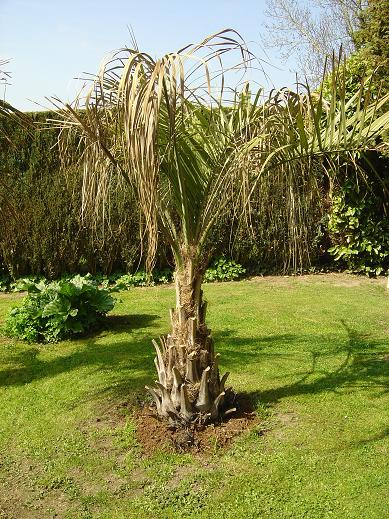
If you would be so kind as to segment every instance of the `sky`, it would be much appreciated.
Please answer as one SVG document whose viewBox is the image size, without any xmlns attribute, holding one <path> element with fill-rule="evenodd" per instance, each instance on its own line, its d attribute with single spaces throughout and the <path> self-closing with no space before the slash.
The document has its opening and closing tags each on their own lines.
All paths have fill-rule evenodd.
<svg viewBox="0 0 389 519">
<path fill-rule="evenodd" d="M 261 72 L 254 78 L 267 89 L 272 87 L 291 86 L 296 79 L 292 70 L 295 64 L 292 60 L 285 65 L 277 59 L 277 51 L 263 48 L 265 0 L 207 0 L 195 0 L 191 2 L 172 0 L 159 1 L 153 0 L 105 0 L 0 0 L 0 58 L 10 59 L 7 69 L 12 75 L 6 94 L 6 100 L 21 110 L 29 111 L 50 108 L 50 104 L 46 97 L 55 96 L 66 102 L 73 100 L 82 83 L 79 79 L 85 73 L 95 73 L 104 57 L 112 51 L 130 44 L 129 27 L 133 30 L 140 49 L 156 57 L 178 49 L 189 43 L 198 42 L 208 35 L 226 28 L 233 28 L 240 33 L 256 56 L 269 63 L 264 66 L 268 78 Z"/>
</svg>

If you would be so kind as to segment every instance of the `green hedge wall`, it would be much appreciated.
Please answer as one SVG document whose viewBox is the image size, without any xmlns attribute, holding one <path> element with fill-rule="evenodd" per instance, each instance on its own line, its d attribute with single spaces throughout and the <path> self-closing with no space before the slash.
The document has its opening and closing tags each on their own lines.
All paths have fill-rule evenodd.
<svg viewBox="0 0 389 519">
<path fill-rule="evenodd" d="M 139 244 L 137 228 L 138 217 L 135 205 L 128 194 L 115 196 L 110 213 L 110 224 L 100 233 L 93 232 L 80 221 L 81 172 L 75 167 L 65 175 L 61 173 L 57 145 L 57 129 L 30 130 L 17 125 L 12 121 L 1 118 L 0 124 L 5 134 L 11 138 L 12 146 L 5 137 L 0 138 L 0 265 L 14 277 L 29 274 L 42 274 L 52 279 L 63 273 L 86 272 L 100 272 L 108 273 L 114 269 L 131 269 L 137 264 L 139 253 Z M 37 128 L 43 128 L 46 120 L 54 115 L 48 111 L 30 114 Z"/>
<path fill-rule="evenodd" d="M 138 209 L 130 191 L 112 190 L 108 222 L 104 229 L 92 229 L 80 220 L 81 192 L 81 171 L 75 166 L 65 174 L 61 173 L 57 145 L 57 130 L 45 127 L 45 121 L 56 114 L 48 112 L 39 112 L 30 114 L 37 130 L 32 131 L 4 118 L 0 118 L 0 163 L 0 271 L 15 277 L 32 274 L 55 278 L 65 273 L 110 273 L 114 271 L 133 271 L 142 266 Z M 235 258 L 252 273 L 289 273 L 306 271 L 313 267 L 326 267 L 333 261 L 327 251 L 334 243 L 339 246 L 350 237 L 350 229 L 337 228 L 335 233 L 328 230 L 328 213 L 330 209 L 328 190 L 319 165 L 317 174 L 318 182 L 314 187 L 308 184 L 302 168 L 285 182 L 281 174 L 276 178 L 265 179 L 253 201 L 250 226 L 242 226 L 231 212 L 226 214 L 213 232 L 209 243 L 213 259 L 224 255 Z M 164 268 L 171 263 L 168 246 L 161 242 L 158 253 L 157 268 Z M 348 266 L 343 257 L 339 262 L 339 266 Z M 13 146 L 3 135 L 10 136 Z M 381 214 L 373 218 L 383 218 Z"/>
</svg>

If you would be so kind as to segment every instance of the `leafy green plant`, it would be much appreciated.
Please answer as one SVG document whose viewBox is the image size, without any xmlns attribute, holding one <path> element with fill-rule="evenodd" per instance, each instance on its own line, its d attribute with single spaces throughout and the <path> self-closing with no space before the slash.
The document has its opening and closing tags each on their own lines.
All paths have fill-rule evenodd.
<svg viewBox="0 0 389 519">
<path fill-rule="evenodd" d="M 133 287 L 140 286 L 146 286 L 152 284 L 152 278 L 148 278 L 147 273 L 143 271 L 139 271 L 134 274 L 125 274 L 120 277 L 116 282 L 115 287 L 118 290 L 127 290 Z"/>
<path fill-rule="evenodd" d="M 8 276 L 4 275 L 0 275 L 0 292 L 7 292 L 9 289 L 9 285 L 10 281 Z"/>
<path fill-rule="evenodd" d="M 16 279 L 16 280 L 9 283 L 9 291 L 14 292 L 19 292 L 28 291 L 29 287 L 33 284 L 36 284 L 45 279 L 41 276 L 27 276 L 25 277 Z"/>
<path fill-rule="evenodd" d="M 389 225 L 387 219 L 379 214 L 377 199 L 371 193 L 367 196 L 356 196 L 355 189 L 352 185 L 346 183 L 337 196 L 333 196 L 332 211 L 329 218 L 328 229 L 335 244 L 327 251 L 334 256 L 335 261 L 341 263 L 350 271 L 354 273 L 364 273 L 368 275 L 379 275 L 385 272 L 389 267 Z"/>
<path fill-rule="evenodd" d="M 233 260 L 229 260 L 225 258 L 219 258 L 211 264 L 211 265 L 206 271 L 204 277 L 204 282 L 225 281 L 230 281 L 235 280 L 242 276 L 247 270 Z"/>
<path fill-rule="evenodd" d="M 168 268 L 158 270 L 154 270 L 152 275 L 155 282 L 155 283 L 162 284 L 166 284 L 172 282 L 173 278 L 173 272 L 172 270 Z"/>
<path fill-rule="evenodd" d="M 27 291 L 29 286 L 33 283 L 37 283 L 45 279 L 44 277 L 40 276 L 35 276 L 33 275 L 20 278 L 13 280 L 7 275 L 0 275 L 0 292 L 20 292 Z"/>
<path fill-rule="evenodd" d="M 116 280 L 115 287 L 116 290 L 127 290 L 134 287 L 145 286 L 152 286 L 156 284 L 164 284 L 168 283 L 172 281 L 173 274 L 171 270 L 167 268 L 159 270 L 154 270 L 149 277 L 145 271 L 141 270 L 133 274 L 125 274 L 121 276 Z"/>
<path fill-rule="evenodd" d="M 114 307 L 115 301 L 107 290 L 99 288 L 88 276 L 84 277 L 78 275 L 69 280 L 64 280 L 48 283 L 43 281 L 26 285 L 28 292 L 21 305 L 12 309 L 6 321 L 5 328 L 6 335 L 31 342 L 52 342 L 86 332 L 99 322 L 102 317 Z"/>
</svg>

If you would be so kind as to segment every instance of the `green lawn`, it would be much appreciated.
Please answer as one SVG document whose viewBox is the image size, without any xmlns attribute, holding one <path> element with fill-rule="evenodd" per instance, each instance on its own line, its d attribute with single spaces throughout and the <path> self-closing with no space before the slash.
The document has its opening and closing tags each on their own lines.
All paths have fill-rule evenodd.
<svg viewBox="0 0 389 519">
<path fill-rule="evenodd" d="M 142 456 L 134 434 L 134 424 L 123 403 L 143 398 L 143 386 L 154 378 L 152 339 L 168 329 L 168 310 L 175 298 L 171 287 L 142 288 L 119 294 L 122 301 L 117 304 L 111 330 L 87 339 L 50 345 L 27 345 L 0 337 L 0 518 L 171 518 L 290 518 L 389 519 L 389 446 L 389 293 L 384 291 L 384 282 L 339 275 L 292 278 L 269 278 L 204 286 L 209 305 L 209 323 L 222 357 L 221 368 L 231 371 L 230 381 L 236 390 L 250 392 L 262 419 L 261 425 L 240 437 L 228 450 L 217 450 L 208 460 L 187 454 L 156 453 L 151 457 Z M 0 321 L 19 296 L 0 295 Z"/>
</svg>

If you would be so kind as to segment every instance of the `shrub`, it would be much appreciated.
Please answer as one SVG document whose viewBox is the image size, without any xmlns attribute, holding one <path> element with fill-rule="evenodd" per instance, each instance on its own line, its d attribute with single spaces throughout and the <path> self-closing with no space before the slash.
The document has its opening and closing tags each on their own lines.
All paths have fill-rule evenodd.
<svg viewBox="0 0 389 519">
<path fill-rule="evenodd" d="M 139 271 L 134 274 L 125 274 L 118 278 L 115 285 L 115 290 L 128 290 L 133 287 L 138 286 L 146 286 L 152 284 L 151 278 L 148 278 L 147 273 L 143 271 Z"/>
<path fill-rule="evenodd" d="M 45 279 L 41 276 L 25 276 L 27 277 L 20 278 L 14 281 L 9 283 L 9 291 L 14 292 L 19 292 L 28 291 L 29 287 L 34 284 L 37 284 Z"/>
<path fill-rule="evenodd" d="M 8 276 L 2 275 L 0 275 L 0 292 L 7 292 L 9 289 L 9 285 L 10 281 Z"/>
<path fill-rule="evenodd" d="M 337 196 L 333 198 L 332 212 L 329 219 L 328 228 L 332 238 L 335 243 L 329 250 L 336 262 L 342 264 L 350 271 L 354 273 L 363 273 L 369 275 L 379 275 L 386 272 L 389 268 L 389 225 L 386 217 L 379 210 L 379 199 L 370 193 L 364 196 L 356 195 L 354 187 L 346 184 Z"/>
<path fill-rule="evenodd" d="M 124 274 L 117 279 L 114 289 L 117 290 L 129 290 L 130 288 L 142 286 L 152 286 L 156 284 L 163 284 L 170 283 L 173 279 L 173 273 L 171 269 L 166 268 L 159 270 L 154 270 L 150 276 L 147 275 L 145 271 L 139 271 L 134 274 Z M 243 275 L 247 270 L 233 260 L 228 260 L 223 257 L 215 261 L 211 265 L 206 271 L 204 277 L 204 282 L 223 281 L 231 281 L 237 279 Z"/>
<path fill-rule="evenodd" d="M 141 270 L 133 274 L 125 274 L 121 276 L 116 280 L 115 287 L 116 290 L 128 290 L 133 287 L 146 286 L 152 286 L 155 284 L 165 284 L 171 282 L 173 277 L 173 274 L 171 270 L 167 268 L 160 270 L 154 270 L 149 277 L 145 271 Z"/>
<path fill-rule="evenodd" d="M 127 274 L 117 273 L 107 276 L 100 273 L 92 275 L 88 273 L 85 277 L 79 276 L 63 275 L 59 281 L 50 283 L 40 276 L 29 276 L 11 281 L 9 277 L 4 276 L 0 278 L 0 291 L 8 292 L 6 291 L 15 292 L 28 291 L 31 297 L 39 287 L 44 287 L 48 288 L 69 283 L 74 283 L 80 280 L 95 287 L 99 286 L 107 292 L 115 292 L 124 290 L 128 290 L 134 287 L 154 286 L 156 284 L 167 284 L 173 281 L 173 271 L 169 268 L 155 269 L 149 277 L 145 271 L 141 270 L 133 274 L 129 273 Z M 214 262 L 205 272 L 204 280 L 207 282 L 220 281 L 229 281 L 237 279 L 247 272 L 240 264 L 232 260 L 228 260 L 223 257 Z"/>
<path fill-rule="evenodd" d="M 114 300 L 107 290 L 99 288 L 88 276 L 84 277 L 78 275 L 70 280 L 62 280 L 50 283 L 44 282 L 25 284 L 28 292 L 21 305 L 12 309 L 6 321 L 5 328 L 5 333 L 9 336 L 32 342 L 54 342 L 88 331 L 99 322 L 104 315 L 114 307 Z"/>
<path fill-rule="evenodd" d="M 168 268 L 163 268 L 165 269 L 155 270 L 153 272 L 153 278 L 155 282 L 161 284 L 165 284 L 169 283 L 173 281 L 173 272 L 172 270 Z"/>
<path fill-rule="evenodd" d="M 246 269 L 239 264 L 232 260 L 228 260 L 225 258 L 220 258 L 212 263 L 210 267 L 206 271 L 204 277 L 204 282 L 223 281 L 231 281 L 237 279 L 245 273 Z"/>
<path fill-rule="evenodd" d="M 131 270 L 137 265 L 140 247 L 139 238 L 138 210 L 130 192 L 123 192 L 110 185 L 112 194 L 109 206 L 109 226 L 91 226 L 89 221 L 80 219 L 80 211 L 82 187 L 82 177 L 78 166 L 71 167 L 65 173 L 60 168 L 60 159 L 57 146 L 58 130 L 51 128 L 44 131 L 33 131 L 8 118 L 0 118 L 0 199 L 8 202 L 0 205 L 0 272 L 2 267 L 13 278 L 33 274 L 41 274 L 50 279 L 57 279 L 66 272 L 84 274 L 89 271 L 109 273 L 115 270 Z M 38 127 L 44 126 L 48 118 L 56 117 L 55 112 L 38 112 L 28 114 Z M 78 152 L 79 142 L 74 140 L 74 154 Z M 10 146 L 4 134 L 9 136 L 14 145 Z"/>
</svg>

